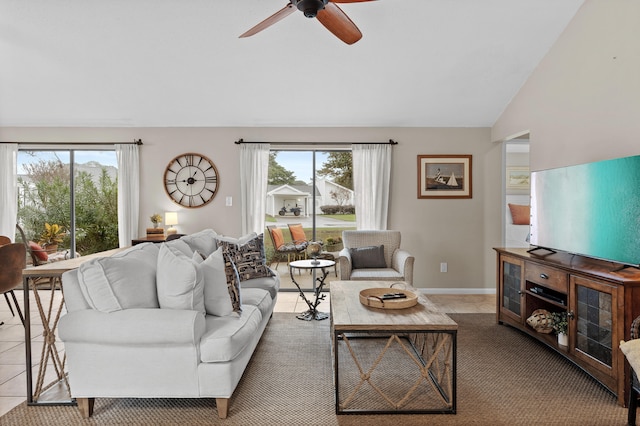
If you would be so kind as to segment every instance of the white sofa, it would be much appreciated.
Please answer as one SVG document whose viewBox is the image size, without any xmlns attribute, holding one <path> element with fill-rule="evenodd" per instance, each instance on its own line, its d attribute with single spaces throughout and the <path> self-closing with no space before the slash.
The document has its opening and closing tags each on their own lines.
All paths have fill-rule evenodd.
<svg viewBox="0 0 640 426">
<path fill-rule="evenodd" d="M 272 314 L 279 288 L 279 277 L 264 265 L 264 250 L 261 237 L 253 235 L 240 240 L 224 239 L 211 230 L 206 231 L 163 244 L 141 244 L 111 257 L 85 263 L 79 269 L 65 273 L 62 278 L 67 312 L 59 321 L 59 335 L 65 346 L 68 363 L 70 390 L 85 418 L 91 416 L 95 397 L 114 398 L 215 398 L 219 417 L 227 418 L 229 401 Z M 253 251 L 257 244 L 262 251 L 261 259 Z"/>
</svg>

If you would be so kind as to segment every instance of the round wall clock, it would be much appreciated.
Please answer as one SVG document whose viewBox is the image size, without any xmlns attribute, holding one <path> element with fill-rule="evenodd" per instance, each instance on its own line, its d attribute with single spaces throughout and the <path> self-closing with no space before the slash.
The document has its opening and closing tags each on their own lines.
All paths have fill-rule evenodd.
<svg viewBox="0 0 640 426">
<path fill-rule="evenodd" d="M 164 183 L 165 191 L 172 201 L 184 207 L 191 208 L 201 207 L 212 201 L 216 194 L 219 183 L 219 177 L 217 169 L 210 159 L 200 154 L 192 153 L 186 153 L 176 157 L 167 165 L 164 175 Z"/>
</svg>

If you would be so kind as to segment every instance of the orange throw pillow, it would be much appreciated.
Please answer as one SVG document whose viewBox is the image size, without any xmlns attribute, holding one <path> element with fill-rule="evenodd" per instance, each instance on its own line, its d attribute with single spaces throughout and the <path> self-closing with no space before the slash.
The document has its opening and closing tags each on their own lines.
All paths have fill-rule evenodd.
<svg viewBox="0 0 640 426">
<path fill-rule="evenodd" d="M 511 213 L 512 219 L 513 224 L 518 225 L 530 225 L 530 205 L 522 205 L 512 204 L 508 204 Z"/>
<path fill-rule="evenodd" d="M 303 228 L 302 225 L 298 224 L 299 225 L 290 225 L 289 228 L 294 242 L 302 242 L 307 241 L 307 239 Z"/>
<path fill-rule="evenodd" d="M 29 241 L 29 245 L 30 249 L 35 256 L 42 261 L 47 261 L 48 259 L 48 255 L 46 251 L 38 244 L 32 241 Z"/>
<path fill-rule="evenodd" d="M 276 246 L 275 248 L 276 250 L 283 245 L 284 245 L 284 237 L 281 229 L 279 228 L 275 228 L 271 230 L 271 232 L 274 242 Z"/>
</svg>

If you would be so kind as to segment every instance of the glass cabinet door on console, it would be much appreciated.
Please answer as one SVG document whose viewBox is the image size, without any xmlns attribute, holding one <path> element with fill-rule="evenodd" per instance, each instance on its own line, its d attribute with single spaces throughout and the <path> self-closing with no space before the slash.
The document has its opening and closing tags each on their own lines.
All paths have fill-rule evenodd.
<svg viewBox="0 0 640 426">
<path fill-rule="evenodd" d="M 584 278 L 572 276 L 571 281 L 572 309 L 574 316 L 574 320 L 570 322 L 570 328 L 569 333 L 572 349 L 576 357 L 605 374 L 612 375 L 617 363 L 617 345 L 613 343 L 620 340 L 614 327 L 613 313 L 617 304 L 616 287 L 600 282 L 595 282 Z"/>
<path fill-rule="evenodd" d="M 499 305 L 500 312 L 512 318 L 517 321 L 522 322 L 523 314 L 523 294 L 524 272 L 524 264 L 521 260 L 507 256 L 500 256 L 500 266 L 499 277 L 502 281 L 502 285 L 499 287 L 501 292 L 499 300 L 500 306 Z"/>
</svg>

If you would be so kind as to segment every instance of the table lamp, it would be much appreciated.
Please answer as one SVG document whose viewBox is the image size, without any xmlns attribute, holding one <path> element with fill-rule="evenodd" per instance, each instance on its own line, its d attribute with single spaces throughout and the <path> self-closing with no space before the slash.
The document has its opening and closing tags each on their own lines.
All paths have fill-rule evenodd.
<svg viewBox="0 0 640 426">
<path fill-rule="evenodd" d="M 167 235 L 177 234 L 177 229 L 173 226 L 178 224 L 177 216 L 177 212 L 165 212 L 165 224 L 169 227 L 166 232 Z"/>
</svg>

